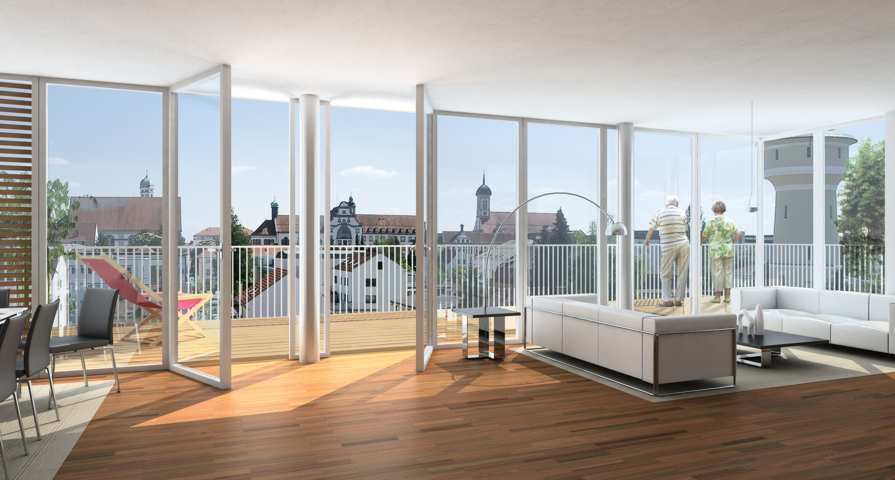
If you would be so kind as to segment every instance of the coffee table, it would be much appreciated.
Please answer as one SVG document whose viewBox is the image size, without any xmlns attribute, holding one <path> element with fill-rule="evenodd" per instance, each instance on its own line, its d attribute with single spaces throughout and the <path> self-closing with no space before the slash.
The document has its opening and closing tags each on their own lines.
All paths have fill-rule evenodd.
<svg viewBox="0 0 895 480">
<path fill-rule="evenodd" d="M 827 344 L 828 340 L 812 337 L 773 331 L 765 331 L 764 335 L 748 335 L 742 332 L 737 335 L 737 345 L 759 349 L 761 352 L 737 352 L 736 361 L 743 364 L 763 368 L 771 367 L 774 356 L 785 358 L 781 351 L 783 347 L 818 344 Z"/>
</svg>

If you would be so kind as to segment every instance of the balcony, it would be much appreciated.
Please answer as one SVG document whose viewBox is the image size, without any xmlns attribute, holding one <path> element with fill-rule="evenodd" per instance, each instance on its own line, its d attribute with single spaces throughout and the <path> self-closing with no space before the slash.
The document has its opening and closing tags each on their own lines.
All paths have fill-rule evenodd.
<svg viewBox="0 0 895 480">
<path fill-rule="evenodd" d="M 331 248 L 332 282 L 328 346 L 332 353 L 413 347 L 415 343 L 415 262 L 413 246 L 335 246 Z M 287 246 L 240 246 L 233 249 L 235 307 L 233 311 L 233 359 L 287 356 L 288 350 L 287 301 Z M 515 304 L 514 246 L 442 245 L 438 251 L 438 344 L 449 344 L 461 341 L 460 322 L 449 311 L 454 308 Z M 115 263 L 151 292 L 162 292 L 162 247 L 76 247 L 68 248 L 54 277 L 51 294 L 69 307 L 59 313 L 55 326 L 56 335 L 71 334 L 75 329 L 83 289 L 106 284 L 82 259 L 100 257 Z M 211 294 L 211 299 L 195 311 L 190 319 L 195 328 L 182 328 L 178 343 L 182 358 L 198 362 L 217 356 L 219 294 L 218 283 L 220 248 L 183 246 L 178 247 L 179 292 L 183 294 Z M 529 245 L 529 296 L 596 293 L 597 245 Z M 162 355 L 160 317 L 124 299 L 119 304 L 115 323 L 116 347 L 121 365 L 160 364 Z M 877 293 L 883 290 L 883 255 L 880 247 L 826 245 L 828 289 Z M 765 282 L 769 285 L 812 286 L 811 244 L 769 244 L 765 246 Z M 635 245 L 634 308 L 663 315 L 688 312 L 691 307 L 660 308 L 660 251 L 658 246 Z M 755 285 L 755 244 L 737 244 L 735 249 L 734 287 Z M 711 303 L 713 288 L 705 246 L 700 308 L 704 312 L 730 311 L 730 305 Z M 610 302 L 615 300 L 614 272 L 616 245 L 608 245 L 610 280 L 608 287 Z M 77 370 L 81 360 L 73 357 L 59 360 L 59 370 Z M 91 358 L 88 366 L 104 367 L 105 358 Z M 516 336 L 516 324 L 510 324 L 508 335 Z"/>
</svg>

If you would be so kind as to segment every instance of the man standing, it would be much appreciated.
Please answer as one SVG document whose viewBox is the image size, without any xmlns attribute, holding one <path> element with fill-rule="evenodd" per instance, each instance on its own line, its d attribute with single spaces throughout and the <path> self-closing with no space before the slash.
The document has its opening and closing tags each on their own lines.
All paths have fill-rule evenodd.
<svg viewBox="0 0 895 480">
<path fill-rule="evenodd" d="M 651 221 L 644 243 L 644 247 L 648 248 L 655 231 L 659 231 L 661 250 L 661 273 L 662 295 L 661 307 L 681 306 L 686 293 L 689 264 L 689 243 L 686 235 L 688 225 L 686 213 L 679 206 L 679 200 L 675 195 L 667 197 L 665 207 L 657 212 Z M 675 286 L 675 270 L 677 274 Z"/>
</svg>

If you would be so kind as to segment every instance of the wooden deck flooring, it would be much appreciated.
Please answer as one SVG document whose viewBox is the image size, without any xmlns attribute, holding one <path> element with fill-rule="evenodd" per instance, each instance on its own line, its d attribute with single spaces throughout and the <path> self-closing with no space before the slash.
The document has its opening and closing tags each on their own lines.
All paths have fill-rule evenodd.
<svg viewBox="0 0 895 480">
<path fill-rule="evenodd" d="M 393 312 L 340 315 L 332 315 L 330 346 L 333 353 L 396 349 L 407 349 L 415 347 L 415 312 Z M 284 317 L 247 320 L 234 320 L 232 333 L 233 343 L 233 359 L 240 360 L 259 358 L 286 357 L 288 353 L 288 328 Z M 181 357 L 205 360 L 216 358 L 218 350 L 218 331 L 216 325 L 199 322 L 207 337 L 202 338 L 190 329 L 182 334 L 179 346 Z M 116 354 L 119 365 L 135 365 L 160 364 L 162 352 L 158 345 L 142 345 L 138 352 L 136 340 L 130 339 L 116 343 Z M 461 328 L 459 320 L 450 314 L 439 321 L 438 343 L 457 343 L 461 341 Z M 638 301 L 634 307 L 640 310 L 665 315 L 689 312 L 689 307 L 667 308 L 657 307 L 658 301 Z M 76 355 L 59 358 L 56 369 L 62 372 L 80 370 L 80 359 Z M 101 352 L 88 354 L 87 360 L 88 368 L 102 368 L 111 366 L 110 358 Z M 729 310 L 729 305 L 710 303 L 707 296 L 702 303 L 702 312 L 715 312 Z M 158 329 L 144 328 L 143 338 L 158 338 Z M 118 337 L 130 332 L 131 328 L 119 328 Z M 515 327 L 507 326 L 513 333 Z"/>
<path fill-rule="evenodd" d="M 283 360 L 236 363 L 234 389 L 224 393 L 165 371 L 124 374 L 122 394 L 110 394 L 59 471 L 59 480 L 146 479 L 443 479 L 494 478 L 611 479 L 895 478 L 895 415 L 895 376 L 881 375 L 656 403 L 649 402 L 526 357 L 511 354 L 504 363 L 462 361 L 457 350 L 436 350 L 428 373 L 415 374 L 413 352 L 381 352 L 334 356 L 311 366 Z"/>
</svg>

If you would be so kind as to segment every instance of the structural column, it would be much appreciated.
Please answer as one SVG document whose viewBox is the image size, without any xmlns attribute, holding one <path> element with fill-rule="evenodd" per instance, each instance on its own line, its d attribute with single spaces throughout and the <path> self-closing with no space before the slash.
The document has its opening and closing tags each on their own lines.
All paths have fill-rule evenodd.
<svg viewBox="0 0 895 480">
<path fill-rule="evenodd" d="M 885 294 L 895 295 L 895 110 L 886 114 L 885 119 L 885 166 L 884 171 L 885 175 L 884 184 L 885 197 L 884 237 L 885 259 Z"/>
<path fill-rule="evenodd" d="M 629 233 L 627 236 L 617 238 L 618 243 L 616 265 L 617 265 L 616 282 L 617 303 L 620 309 L 631 309 L 633 305 L 633 257 L 634 237 L 632 204 L 633 196 L 633 124 L 629 122 L 618 124 L 618 141 L 619 159 L 618 172 L 619 216 L 618 220 L 626 226 Z"/>
<path fill-rule="evenodd" d="M 319 329 L 320 322 L 319 295 L 319 278 L 318 261 L 320 242 L 316 197 L 317 132 L 320 101 L 316 95 L 306 94 L 300 97 L 300 125 L 299 166 L 301 190 L 300 202 L 298 259 L 299 269 L 298 286 L 299 294 L 298 317 L 299 333 L 299 360 L 304 363 L 314 363 L 320 360 Z"/>
<path fill-rule="evenodd" d="M 826 287 L 826 231 L 825 220 L 826 188 L 825 159 L 826 149 L 825 134 L 823 130 L 815 130 L 812 135 L 812 159 L 813 163 L 812 188 L 813 243 L 812 266 L 813 288 L 822 290 Z"/>
</svg>

